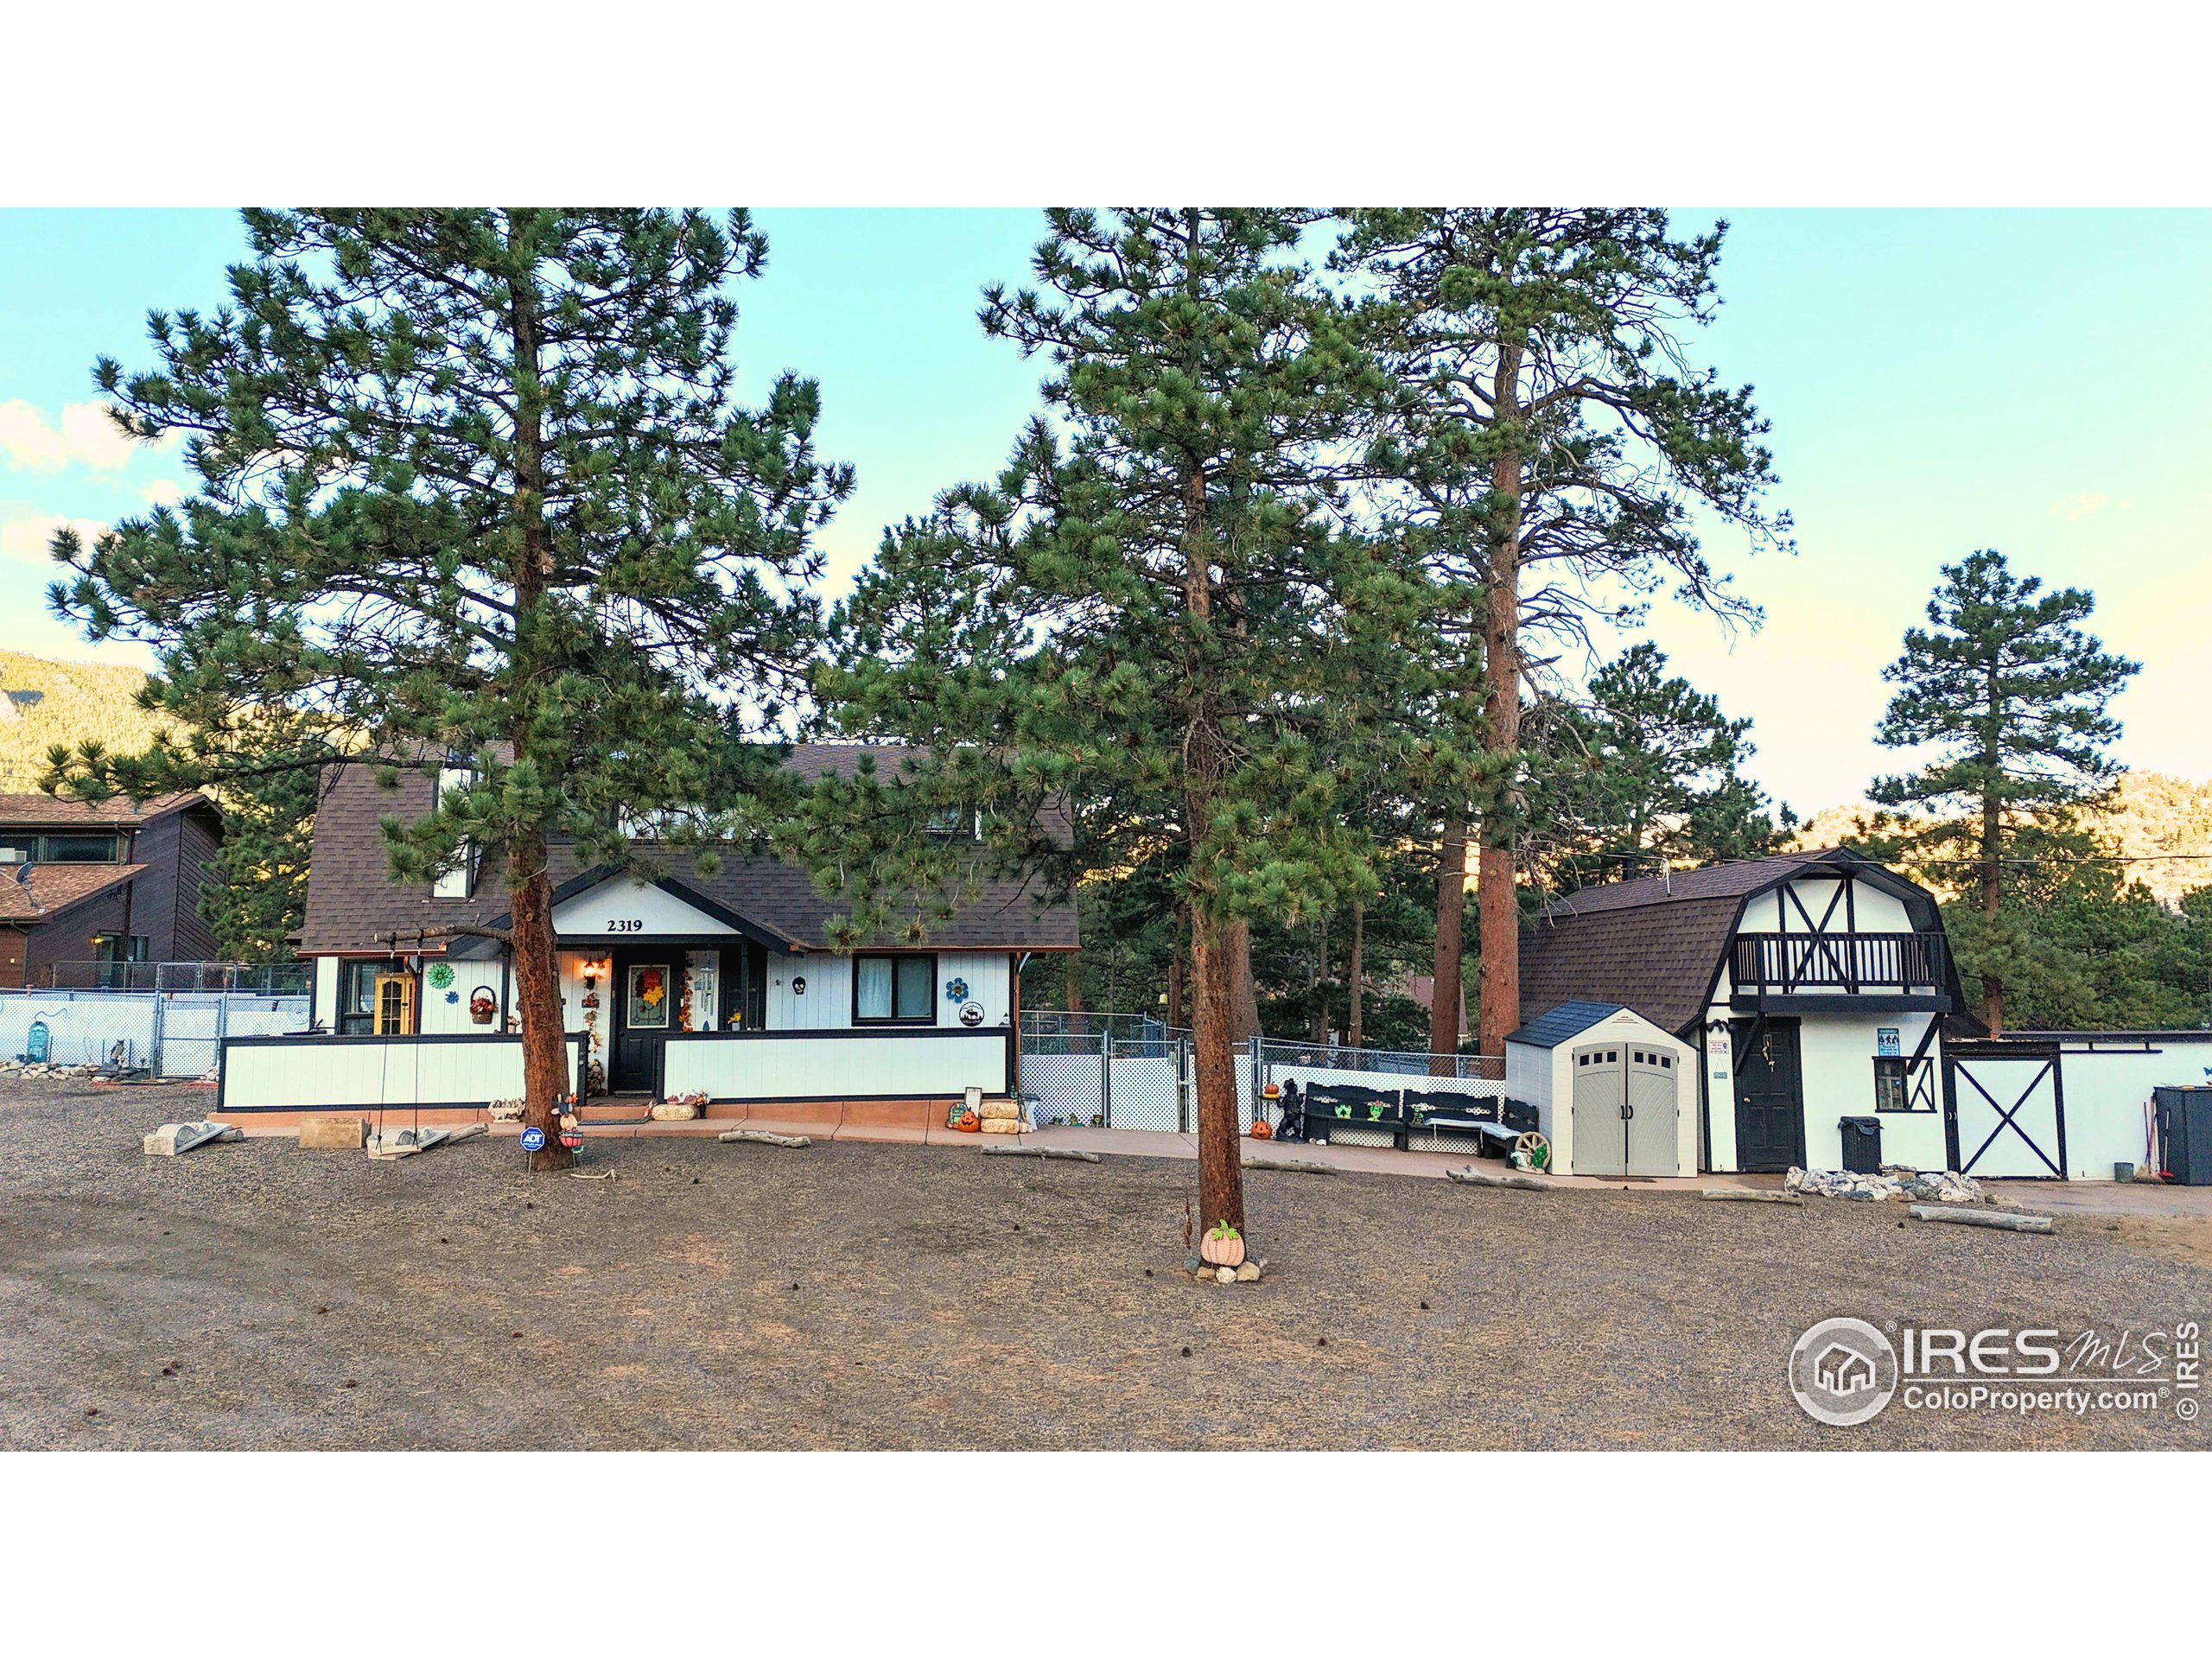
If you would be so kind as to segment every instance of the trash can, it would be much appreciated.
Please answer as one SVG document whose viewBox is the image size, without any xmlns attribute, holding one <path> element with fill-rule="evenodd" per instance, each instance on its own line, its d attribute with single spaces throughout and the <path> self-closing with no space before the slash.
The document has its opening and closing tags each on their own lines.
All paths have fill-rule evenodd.
<svg viewBox="0 0 2212 1659">
<path fill-rule="evenodd" d="M 1851 1116 L 1840 1119 L 1839 1126 L 1842 1145 L 1842 1167 L 1846 1173 L 1872 1174 L 1881 1172 L 1881 1126 L 1878 1119 L 1872 1116 Z"/>
</svg>

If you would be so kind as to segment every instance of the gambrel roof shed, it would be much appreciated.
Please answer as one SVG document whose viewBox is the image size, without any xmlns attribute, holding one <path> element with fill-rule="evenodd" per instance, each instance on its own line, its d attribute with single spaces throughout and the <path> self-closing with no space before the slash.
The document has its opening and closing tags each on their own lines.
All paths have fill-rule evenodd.
<svg viewBox="0 0 2212 1659">
<path fill-rule="evenodd" d="M 1874 860 L 1848 849 L 1822 849 L 1735 861 L 1592 887 L 1555 901 L 1522 934 L 1520 955 L 1522 1007 L 1541 1008 L 1578 1001 L 1605 1001 L 1630 1008 L 1665 1030 L 1681 1033 L 1702 1020 L 1732 942 L 1751 899 L 1801 877 L 1845 877 L 1883 890 L 1903 902 L 1916 928 L 1936 933 L 1942 927 L 1934 894 Z M 1963 1007 L 1955 971 L 1946 960 L 1952 1007 Z"/>
</svg>

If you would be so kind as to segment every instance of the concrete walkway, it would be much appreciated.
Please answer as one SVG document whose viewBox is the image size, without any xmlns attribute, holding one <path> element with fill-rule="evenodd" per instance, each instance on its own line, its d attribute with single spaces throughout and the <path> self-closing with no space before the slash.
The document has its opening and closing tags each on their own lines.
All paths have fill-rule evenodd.
<svg viewBox="0 0 2212 1659">
<path fill-rule="evenodd" d="M 2006 1179 L 1989 1184 L 1996 1192 L 2031 1211 L 2185 1217 L 2212 1221 L 2212 1188 L 2143 1183 L 2075 1182 Z M 1502 1160 L 1478 1160 L 1471 1151 L 1402 1152 L 1390 1148 L 1251 1141 L 1242 1141 L 1245 1162 L 1278 1159 L 1321 1164 L 1350 1172 L 1435 1179 L 1474 1162 L 1492 1173 L 1507 1172 Z M 1058 1128 L 1037 1130 L 1020 1137 L 1021 1145 L 1084 1149 L 1106 1155 L 1196 1160 L 1196 1135 L 1165 1132 Z M 1640 1178 L 1627 1179 L 1548 1175 L 1539 1178 L 1562 1190 L 1608 1190 L 1694 1195 L 1707 1189 L 1780 1190 L 1783 1179 L 1778 1175 L 1715 1173 L 1688 1178 Z"/>
</svg>

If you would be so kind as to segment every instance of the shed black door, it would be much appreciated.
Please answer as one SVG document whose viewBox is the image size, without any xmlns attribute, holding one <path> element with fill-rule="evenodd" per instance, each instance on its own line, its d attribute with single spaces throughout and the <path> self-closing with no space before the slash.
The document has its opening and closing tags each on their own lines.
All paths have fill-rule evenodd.
<svg viewBox="0 0 2212 1659">
<path fill-rule="evenodd" d="M 1738 1020 L 1732 1021 L 1736 1134 L 1736 1168 L 1747 1172 L 1780 1173 L 1803 1161 L 1803 1110 L 1798 1023 L 1794 1020 Z"/>
</svg>

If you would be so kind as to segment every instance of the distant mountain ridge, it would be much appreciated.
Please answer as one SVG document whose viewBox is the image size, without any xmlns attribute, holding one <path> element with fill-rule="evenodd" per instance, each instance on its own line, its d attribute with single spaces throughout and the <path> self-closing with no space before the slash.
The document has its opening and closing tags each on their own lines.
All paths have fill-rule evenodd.
<svg viewBox="0 0 2212 1659">
<path fill-rule="evenodd" d="M 2125 866 L 2125 874 L 2171 905 L 2190 890 L 2212 883 L 2212 784 L 2151 772 L 2130 772 L 2121 779 L 2113 805 L 2101 812 L 2083 815 L 2085 825 L 2115 843 L 2121 855 L 2138 861 Z M 1803 822 L 1792 845 L 1800 849 L 1828 846 L 1860 834 L 1859 824 L 1872 819 L 1877 809 L 1863 803 L 1827 807 Z"/>
<path fill-rule="evenodd" d="M 57 742 L 72 746 L 89 737 L 120 752 L 135 753 L 145 747 L 158 730 L 174 722 L 140 710 L 133 699 L 148 676 L 143 671 L 127 666 L 59 662 L 12 652 L 0 651 L 0 792 L 22 792 L 35 789 L 45 769 L 48 750 Z"/>
</svg>

